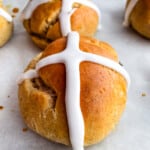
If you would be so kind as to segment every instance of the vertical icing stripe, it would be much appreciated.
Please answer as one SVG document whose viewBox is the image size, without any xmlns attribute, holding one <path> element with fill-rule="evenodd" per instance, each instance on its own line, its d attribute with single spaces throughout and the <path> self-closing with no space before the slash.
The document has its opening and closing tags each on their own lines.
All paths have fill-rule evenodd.
<svg viewBox="0 0 150 150">
<path fill-rule="evenodd" d="M 66 12 L 62 12 L 62 10 L 59 16 L 60 23 L 61 33 L 64 37 L 65 36 L 70 32 L 71 32 L 71 27 L 70 18 L 72 14 L 73 14 L 76 9 L 73 9 L 69 12 L 71 13 Z"/>
<path fill-rule="evenodd" d="M 132 11 L 136 5 L 138 1 L 139 0 L 130 0 L 130 1 L 126 9 L 125 14 L 123 25 L 125 26 L 129 26 L 130 22 L 129 24 L 129 19 L 130 15 L 132 12 Z"/>
<path fill-rule="evenodd" d="M 8 22 L 12 22 L 13 19 L 12 19 L 11 15 L 4 10 L 5 9 L 0 8 L 0 16 L 4 17 Z"/>
<path fill-rule="evenodd" d="M 73 33 L 72 33 L 68 35 L 68 39 L 67 46 L 64 52 L 66 52 L 66 54 L 69 59 L 65 59 L 66 73 L 66 91 L 65 98 L 66 108 L 67 118 L 68 122 L 70 139 L 73 150 L 83 150 L 84 148 L 84 121 L 80 105 L 80 72 L 79 67 L 80 63 L 80 59 L 74 59 L 76 56 L 76 51 L 79 50 L 79 34 Z M 70 52 L 70 49 L 72 49 L 73 53 Z"/>
<path fill-rule="evenodd" d="M 84 5 L 94 9 L 97 13 L 99 17 L 100 16 L 100 12 L 99 10 L 94 3 L 91 2 L 87 0 L 62 0 L 62 6 L 61 11 L 59 16 L 60 22 L 61 32 L 63 36 L 66 36 L 70 31 L 71 33 L 71 26 L 70 19 L 73 12 L 74 12 L 73 5 L 75 3 L 83 4 Z"/>
</svg>

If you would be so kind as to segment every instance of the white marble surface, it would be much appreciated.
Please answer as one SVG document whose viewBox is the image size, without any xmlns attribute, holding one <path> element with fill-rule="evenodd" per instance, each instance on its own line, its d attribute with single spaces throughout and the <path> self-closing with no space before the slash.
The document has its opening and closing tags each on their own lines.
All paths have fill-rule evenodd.
<svg viewBox="0 0 150 150">
<path fill-rule="evenodd" d="M 117 51 L 119 55 L 121 61 L 130 74 L 132 83 L 130 87 L 129 92 L 128 100 L 126 109 L 124 113 L 120 122 L 114 131 L 104 140 L 98 144 L 84 149 L 87 150 L 150 150 L 150 58 L 150 41 L 145 39 L 141 37 L 136 33 L 130 29 L 127 29 L 122 26 L 125 2 L 125 0 L 120 1 L 112 0 L 107 1 L 103 1 L 93 0 L 101 9 L 102 15 L 102 29 L 95 35 L 98 39 L 109 42 Z M 0 110 L 0 150 L 70 150 L 72 148 L 50 142 L 29 130 L 26 133 L 21 130 L 26 126 L 23 121 L 20 115 L 19 111 L 17 93 L 17 85 L 16 80 L 19 75 L 23 70 L 28 63 L 34 56 L 40 52 L 30 40 L 19 22 L 18 17 L 15 21 L 15 32 L 12 38 L 7 45 L 0 49 L 0 105 L 4 106 L 4 110 Z M 20 11 L 26 0 L 4 0 L 6 4 L 11 4 L 11 7 L 20 7 Z M 146 93 L 146 96 L 142 96 L 142 93 Z"/>
</svg>

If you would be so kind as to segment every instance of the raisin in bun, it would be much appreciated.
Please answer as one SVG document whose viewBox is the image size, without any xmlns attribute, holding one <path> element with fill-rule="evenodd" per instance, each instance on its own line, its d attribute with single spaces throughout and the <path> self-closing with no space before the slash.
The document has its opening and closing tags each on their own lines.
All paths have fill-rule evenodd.
<svg viewBox="0 0 150 150">
<path fill-rule="evenodd" d="M 54 0 L 52 1 L 51 1 L 39 4 L 34 10 L 32 7 L 27 9 L 26 10 L 28 14 L 28 11 L 34 11 L 29 15 L 24 17 L 23 22 L 24 27 L 31 37 L 31 38 L 36 45 L 42 49 L 43 49 L 51 42 L 62 36 L 66 36 L 60 24 L 66 24 L 64 25 L 65 27 L 63 28 L 68 28 L 65 14 L 59 15 L 61 14 L 63 5 L 67 6 L 68 4 L 68 0 L 66 5 L 61 0 Z M 93 36 L 93 35 L 96 31 L 98 25 L 99 17 L 96 11 L 92 8 L 88 6 L 81 4 L 77 3 L 73 3 L 73 7 L 69 10 L 68 15 L 71 13 L 70 19 L 68 19 L 70 24 L 71 24 L 71 30 L 76 31 L 77 31 L 82 35 L 89 36 Z M 33 4 L 34 2 L 36 0 L 33 0 Z M 89 0 L 85 0 L 83 1 L 87 1 Z M 88 3 L 90 2 L 91 4 L 90 0 Z"/>
<path fill-rule="evenodd" d="M 6 10 L 6 9 L 3 5 L 1 0 L 0 2 L 0 46 L 1 48 L 4 44 L 8 43 L 7 42 L 10 38 L 12 34 L 13 29 L 13 25 L 12 18 L 8 13 Z"/>
<path fill-rule="evenodd" d="M 150 1 L 148 0 L 128 0 L 126 8 L 126 14 L 128 14 L 128 18 L 127 16 L 126 19 L 128 23 L 128 25 L 132 25 L 130 26 L 141 35 L 147 38 L 150 38 L 150 29 L 149 31 L 150 27 Z"/>
<path fill-rule="evenodd" d="M 19 85 L 19 97 L 20 107 L 21 113 L 25 122 L 29 128 L 46 138 L 52 141 L 60 143 L 67 145 L 70 145 L 71 134 L 69 137 L 70 128 L 68 124 L 68 119 L 66 113 L 67 112 L 66 108 L 65 93 L 67 89 L 66 84 L 68 80 L 67 74 L 69 73 L 63 63 L 56 63 L 51 65 L 47 65 L 43 67 L 38 70 L 38 76 L 32 77 L 32 79 L 28 78 L 24 79 Z M 80 63 L 79 69 L 80 79 L 79 83 L 80 87 L 80 95 L 79 100 L 84 122 L 84 145 L 90 145 L 98 142 L 105 138 L 115 127 L 119 120 L 124 110 L 126 102 L 127 96 L 127 83 L 125 78 L 121 74 L 114 70 L 105 66 L 88 61 L 85 61 Z M 90 54 L 95 54 L 101 56 L 110 60 L 114 62 L 118 65 L 118 58 L 117 54 L 113 48 L 106 43 L 98 41 L 89 37 L 84 37 L 80 36 L 79 45 L 81 51 Z M 54 41 L 50 44 L 47 47 L 43 52 L 32 60 L 25 71 L 25 73 L 30 70 L 34 69 L 38 62 L 45 58 L 49 56 L 53 56 L 63 51 L 66 47 L 68 41 L 66 37 L 64 37 Z M 75 126 L 74 131 L 77 132 L 78 130 L 76 124 L 81 122 L 75 119 Z M 71 86 L 70 90 L 74 93 L 76 91 L 74 86 Z M 74 102 L 74 96 L 70 95 L 70 100 L 72 99 Z M 74 71 L 75 72 L 71 72 L 71 75 L 78 73 Z M 79 82 L 75 79 L 74 79 L 77 84 Z M 75 64 L 75 59 L 71 58 L 72 59 Z M 71 111 L 74 111 L 75 105 Z M 73 113 L 74 112 L 70 113 L 72 118 Z"/>
</svg>

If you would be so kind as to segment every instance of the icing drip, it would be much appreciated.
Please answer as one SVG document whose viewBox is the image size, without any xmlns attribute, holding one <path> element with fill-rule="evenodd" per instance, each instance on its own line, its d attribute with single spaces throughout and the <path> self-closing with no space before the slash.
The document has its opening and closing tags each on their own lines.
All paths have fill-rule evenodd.
<svg viewBox="0 0 150 150">
<path fill-rule="evenodd" d="M 61 31 L 62 35 L 65 36 L 70 32 L 71 32 L 71 27 L 70 18 L 72 14 L 73 14 L 76 9 L 72 9 L 69 13 L 67 12 L 65 13 L 64 11 L 63 13 L 61 12 L 59 16 Z"/>
<path fill-rule="evenodd" d="M 83 150 L 84 142 L 84 123 L 82 114 L 80 106 L 80 77 L 79 66 L 81 62 L 86 61 L 92 62 L 98 64 L 105 66 L 121 74 L 126 80 L 128 85 L 130 84 L 130 79 L 128 73 L 117 63 L 112 60 L 109 59 L 102 56 L 99 56 L 95 54 L 84 52 L 79 49 L 79 34 L 76 32 L 71 32 L 68 34 L 67 45 L 65 49 L 65 50 L 59 53 L 48 56 L 40 60 L 36 65 L 35 70 L 30 70 L 24 73 L 23 78 L 19 81 L 22 81 L 20 83 L 25 79 L 29 78 L 33 78 L 37 76 L 37 73 L 39 69 L 43 67 L 51 64 L 64 63 L 66 67 L 66 91 L 65 98 L 66 108 L 68 123 L 70 139 L 73 149 L 74 150 Z M 73 91 L 72 89 L 73 86 Z"/>
<path fill-rule="evenodd" d="M 66 0 L 62 0 L 62 6 L 61 11 L 59 16 L 60 22 L 61 31 L 63 36 L 66 36 L 70 31 L 71 33 L 71 27 L 70 18 L 72 14 L 74 11 L 73 7 L 72 9 L 74 3 L 77 3 L 82 4 L 89 7 L 94 9 L 97 13 L 99 17 L 100 16 L 100 12 L 99 10 L 94 3 L 91 2 L 87 0 L 68 0 L 70 1 Z"/>
<path fill-rule="evenodd" d="M 22 74 L 18 80 L 18 83 L 22 83 L 24 80 L 30 78 L 28 77 L 33 78 L 35 78 L 39 76 L 36 70 L 32 69 L 31 69 L 25 73 Z"/>
<path fill-rule="evenodd" d="M 130 15 L 132 12 L 132 11 L 136 5 L 138 1 L 139 0 L 130 0 L 130 1 L 126 9 L 125 14 L 123 25 L 125 26 L 129 26 L 129 19 Z"/>
<path fill-rule="evenodd" d="M 11 15 L 4 10 L 5 9 L 0 8 L 0 16 L 4 17 L 8 22 L 12 22 L 13 19 L 12 19 Z"/>
</svg>

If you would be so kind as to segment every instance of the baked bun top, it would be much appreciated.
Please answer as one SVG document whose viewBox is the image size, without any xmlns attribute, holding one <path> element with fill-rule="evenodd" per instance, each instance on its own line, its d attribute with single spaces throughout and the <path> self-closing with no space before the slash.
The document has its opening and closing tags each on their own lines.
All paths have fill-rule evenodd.
<svg viewBox="0 0 150 150">
<path fill-rule="evenodd" d="M 79 39 L 79 34 L 76 32 L 72 32 L 68 34 L 67 38 L 58 39 L 49 45 L 42 54 L 39 61 L 35 65 L 32 69 L 29 65 L 28 70 L 24 73 L 20 82 L 20 87 L 24 86 L 25 82 L 24 80 L 34 78 L 40 77 L 46 86 L 52 87 L 57 94 L 57 98 L 55 107 L 55 111 L 63 116 L 65 112 L 58 112 L 61 110 L 66 110 L 65 117 L 61 118 L 63 119 L 67 118 L 67 123 L 63 124 L 64 121 L 60 122 L 61 126 L 68 126 L 69 133 L 70 139 L 65 137 L 64 143 L 68 143 L 69 140 L 74 149 L 77 150 L 83 149 L 83 145 L 89 145 L 97 142 L 105 137 L 110 131 L 118 121 L 123 110 L 126 99 L 127 86 L 129 79 L 128 75 L 124 69 L 118 64 L 118 58 L 116 52 L 108 44 L 86 37 L 80 37 Z M 59 133 L 67 134 L 62 130 L 60 131 L 59 126 L 55 131 L 51 131 L 54 136 L 57 129 Z M 61 142 L 63 143 L 61 139 L 57 137 L 57 141 Z M 115 113 L 117 108 L 117 115 L 113 116 L 112 114 Z M 48 137 L 53 140 L 55 140 L 45 135 L 46 133 L 41 135 Z M 21 98 L 23 102 L 24 98 Z M 50 133 L 47 134 L 50 136 Z M 48 118 L 51 120 L 52 118 Z M 51 126 L 55 126 L 54 124 Z"/>
<path fill-rule="evenodd" d="M 23 22 L 24 26 L 29 34 L 30 34 L 32 39 L 34 43 L 42 49 L 44 49 L 48 44 L 54 40 L 63 36 L 65 36 L 71 31 L 78 31 L 81 35 L 88 36 L 93 36 L 96 31 L 98 27 L 100 13 L 99 10 L 91 1 L 87 0 L 72 0 L 68 1 L 68 0 L 47 1 L 33 0 L 34 1 L 30 1 L 30 2 L 24 10 L 23 13 Z"/>
</svg>

